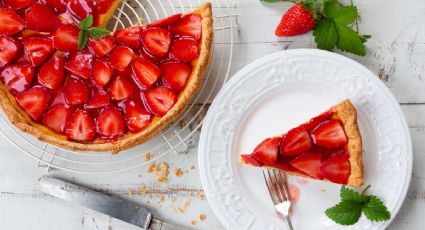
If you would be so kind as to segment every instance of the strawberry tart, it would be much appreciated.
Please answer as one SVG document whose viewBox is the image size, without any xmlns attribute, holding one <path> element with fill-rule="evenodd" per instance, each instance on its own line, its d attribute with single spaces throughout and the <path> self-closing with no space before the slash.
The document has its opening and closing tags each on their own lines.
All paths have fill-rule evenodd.
<svg viewBox="0 0 425 230">
<path fill-rule="evenodd" d="M 277 169 L 289 174 L 304 176 L 320 180 L 324 180 L 339 184 L 358 186 L 363 185 L 363 172 L 361 136 L 358 129 L 357 118 L 357 112 L 355 108 L 349 100 L 345 100 L 318 116 L 313 118 L 309 121 L 290 130 L 286 133 L 280 136 L 267 138 L 256 147 L 251 154 L 241 155 L 241 162 L 250 165 L 260 167 L 267 167 Z"/>
<path fill-rule="evenodd" d="M 139 25 L 110 32 L 104 28 L 122 0 L 0 0 L 0 104 L 14 125 L 43 141 L 67 149 L 81 151 L 108 151 L 116 153 L 144 142 L 154 136 L 177 117 L 185 108 L 192 97 L 197 91 L 209 62 L 213 37 L 211 3 L 206 3 L 193 12 L 186 14 L 179 14 L 145 25 Z"/>
</svg>

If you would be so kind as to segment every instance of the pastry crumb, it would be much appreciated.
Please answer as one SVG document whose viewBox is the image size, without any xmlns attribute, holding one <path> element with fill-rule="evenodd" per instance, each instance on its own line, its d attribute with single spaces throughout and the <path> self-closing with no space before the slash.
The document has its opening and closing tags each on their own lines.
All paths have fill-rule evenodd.
<svg viewBox="0 0 425 230">
<path fill-rule="evenodd" d="M 194 165 L 192 165 L 190 169 L 192 170 L 196 169 L 196 166 Z"/>
<path fill-rule="evenodd" d="M 140 195 L 145 195 L 147 193 L 147 189 L 146 185 L 142 184 L 138 186 L 138 190 Z"/>
<path fill-rule="evenodd" d="M 166 200 L 165 199 L 164 195 L 161 195 L 159 199 L 159 203 L 162 203 Z"/>
<path fill-rule="evenodd" d="M 154 155 L 150 152 L 147 152 L 145 155 L 145 162 L 147 162 L 151 160 L 152 160 L 153 156 Z"/>
<path fill-rule="evenodd" d="M 148 166 L 147 171 L 149 173 L 153 173 L 155 171 L 156 165 L 155 163 L 152 163 Z"/>
<path fill-rule="evenodd" d="M 129 196 L 133 196 L 134 194 L 132 189 L 128 189 L 128 191 L 127 192 Z"/>
<path fill-rule="evenodd" d="M 177 207 L 173 205 L 171 207 L 175 213 L 179 213 L 182 214 L 186 213 L 187 210 L 191 204 L 191 200 L 186 200 L 183 204 L 183 206 L 179 207 Z"/>
<path fill-rule="evenodd" d="M 171 200 L 172 203 L 174 203 L 178 200 L 174 197 L 172 197 Z"/>
<path fill-rule="evenodd" d="M 320 189 L 321 192 L 325 192 L 326 190 L 327 189 L 322 189 L 324 188 Z"/>
<path fill-rule="evenodd" d="M 203 201 L 204 199 L 205 201 L 205 194 L 201 192 L 200 191 L 197 195 L 197 197 L 198 199 Z"/>
<path fill-rule="evenodd" d="M 195 220 L 191 220 L 191 224 L 194 225 L 198 224 L 197 223 L 197 221 Z"/>
<path fill-rule="evenodd" d="M 184 174 L 183 170 L 180 168 L 176 168 L 175 173 L 176 176 L 179 177 L 183 176 Z"/>
<path fill-rule="evenodd" d="M 200 214 L 199 218 L 201 222 L 202 221 L 205 221 L 206 219 L 206 215 L 204 214 Z"/>
<path fill-rule="evenodd" d="M 161 162 L 157 164 L 155 168 L 155 175 L 159 183 L 164 183 L 168 182 L 169 167 L 166 163 L 162 162 Z"/>
</svg>

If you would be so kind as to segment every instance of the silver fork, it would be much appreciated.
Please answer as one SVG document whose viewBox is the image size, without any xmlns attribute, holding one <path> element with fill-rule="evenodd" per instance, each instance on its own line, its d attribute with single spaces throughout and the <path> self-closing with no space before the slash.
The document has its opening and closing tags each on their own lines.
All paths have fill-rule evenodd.
<svg viewBox="0 0 425 230">
<path fill-rule="evenodd" d="M 284 219 L 289 229 L 294 230 L 289 216 L 289 212 L 291 207 L 291 203 L 287 186 L 286 181 L 286 175 L 276 170 L 268 169 L 263 169 L 263 175 L 270 195 L 274 204 L 275 209 Z"/>
</svg>

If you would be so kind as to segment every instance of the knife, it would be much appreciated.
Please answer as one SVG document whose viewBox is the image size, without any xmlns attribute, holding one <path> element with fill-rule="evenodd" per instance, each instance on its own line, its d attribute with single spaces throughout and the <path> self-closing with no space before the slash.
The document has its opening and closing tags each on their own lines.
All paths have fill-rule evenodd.
<svg viewBox="0 0 425 230">
<path fill-rule="evenodd" d="M 67 201 L 72 202 L 112 217 L 134 225 L 147 230 L 183 230 L 183 228 L 170 224 L 164 222 L 153 217 L 149 210 L 142 206 L 117 197 L 107 195 L 67 182 L 55 178 L 42 176 L 39 180 L 40 188 L 42 192 Z"/>
</svg>

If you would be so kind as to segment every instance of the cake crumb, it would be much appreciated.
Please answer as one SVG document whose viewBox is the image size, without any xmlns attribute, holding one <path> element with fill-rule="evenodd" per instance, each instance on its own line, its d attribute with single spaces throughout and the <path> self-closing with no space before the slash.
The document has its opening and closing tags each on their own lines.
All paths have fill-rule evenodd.
<svg viewBox="0 0 425 230">
<path fill-rule="evenodd" d="M 190 169 L 192 170 L 196 169 L 196 166 L 194 165 L 192 165 Z"/>
<path fill-rule="evenodd" d="M 159 183 L 164 183 L 168 182 L 169 167 L 166 163 L 162 162 L 161 162 L 157 164 L 155 168 L 155 175 Z"/>
<path fill-rule="evenodd" d="M 206 219 L 206 215 L 204 214 L 200 214 L 199 218 L 201 222 L 202 221 L 205 221 Z"/>
<path fill-rule="evenodd" d="M 182 169 L 180 168 L 176 168 L 175 173 L 176 176 L 179 177 L 183 176 L 184 173 Z"/>
<path fill-rule="evenodd" d="M 128 191 L 127 191 L 129 196 L 133 196 L 134 194 L 132 189 L 128 189 Z"/>
<path fill-rule="evenodd" d="M 197 223 L 197 221 L 195 220 L 191 220 L 191 224 L 194 225 L 198 224 Z"/>
<path fill-rule="evenodd" d="M 183 204 L 183 206 L 179 207 L 177 207 L 173 205 L 171 207 L 175 213 L 179 213 L 182 214 L 186 213 L 187 210 L 191 204 L 191 200 L 186 200 Z"/>
<path fill-rule="evenodd" d="M 171 200 L 172 203 L 174 203 L 178 200 L 174 197 L 172 197 Z"/>
<path fill-rule="evenodd" d="M 164 195 L 161 195 L 159 199 L 159 202 L 162 203 L 166 200 L 165 199 Z"/>
<path fill-rule="evenodd" d="M 203 201 L 204 199 L 205 201 L 205 194 L 201 192 L 198 192 L 197 197 L 198 199 Z"/>
<path fill-rule="evenodd" d="M 147 171 L 149 173 L 153 173 L 155 171 L 156 165 L 155 163 L 152 163 L 148 166 Z"/>
<path fill-rule="evenodd" d="M 325 192 L 326 190 L 327 189 L 322 189 L 324 188 L 320 189 L 321 192 Z"/>
<path fill-rule="evenodd" d="M 147 191 L 146 185 L 142 184 L 138 186 L 138 190 L 140 194 L 140 195 L 144 195 L 148 192 Z"/>
<path fill-rule="evenodd" d="M 150 152 L 147 152 L 145 155 L 145 162 L 147 162 L 151 160 L 152 160 L 153 156 L 154 155 Z"/>
</svg>

